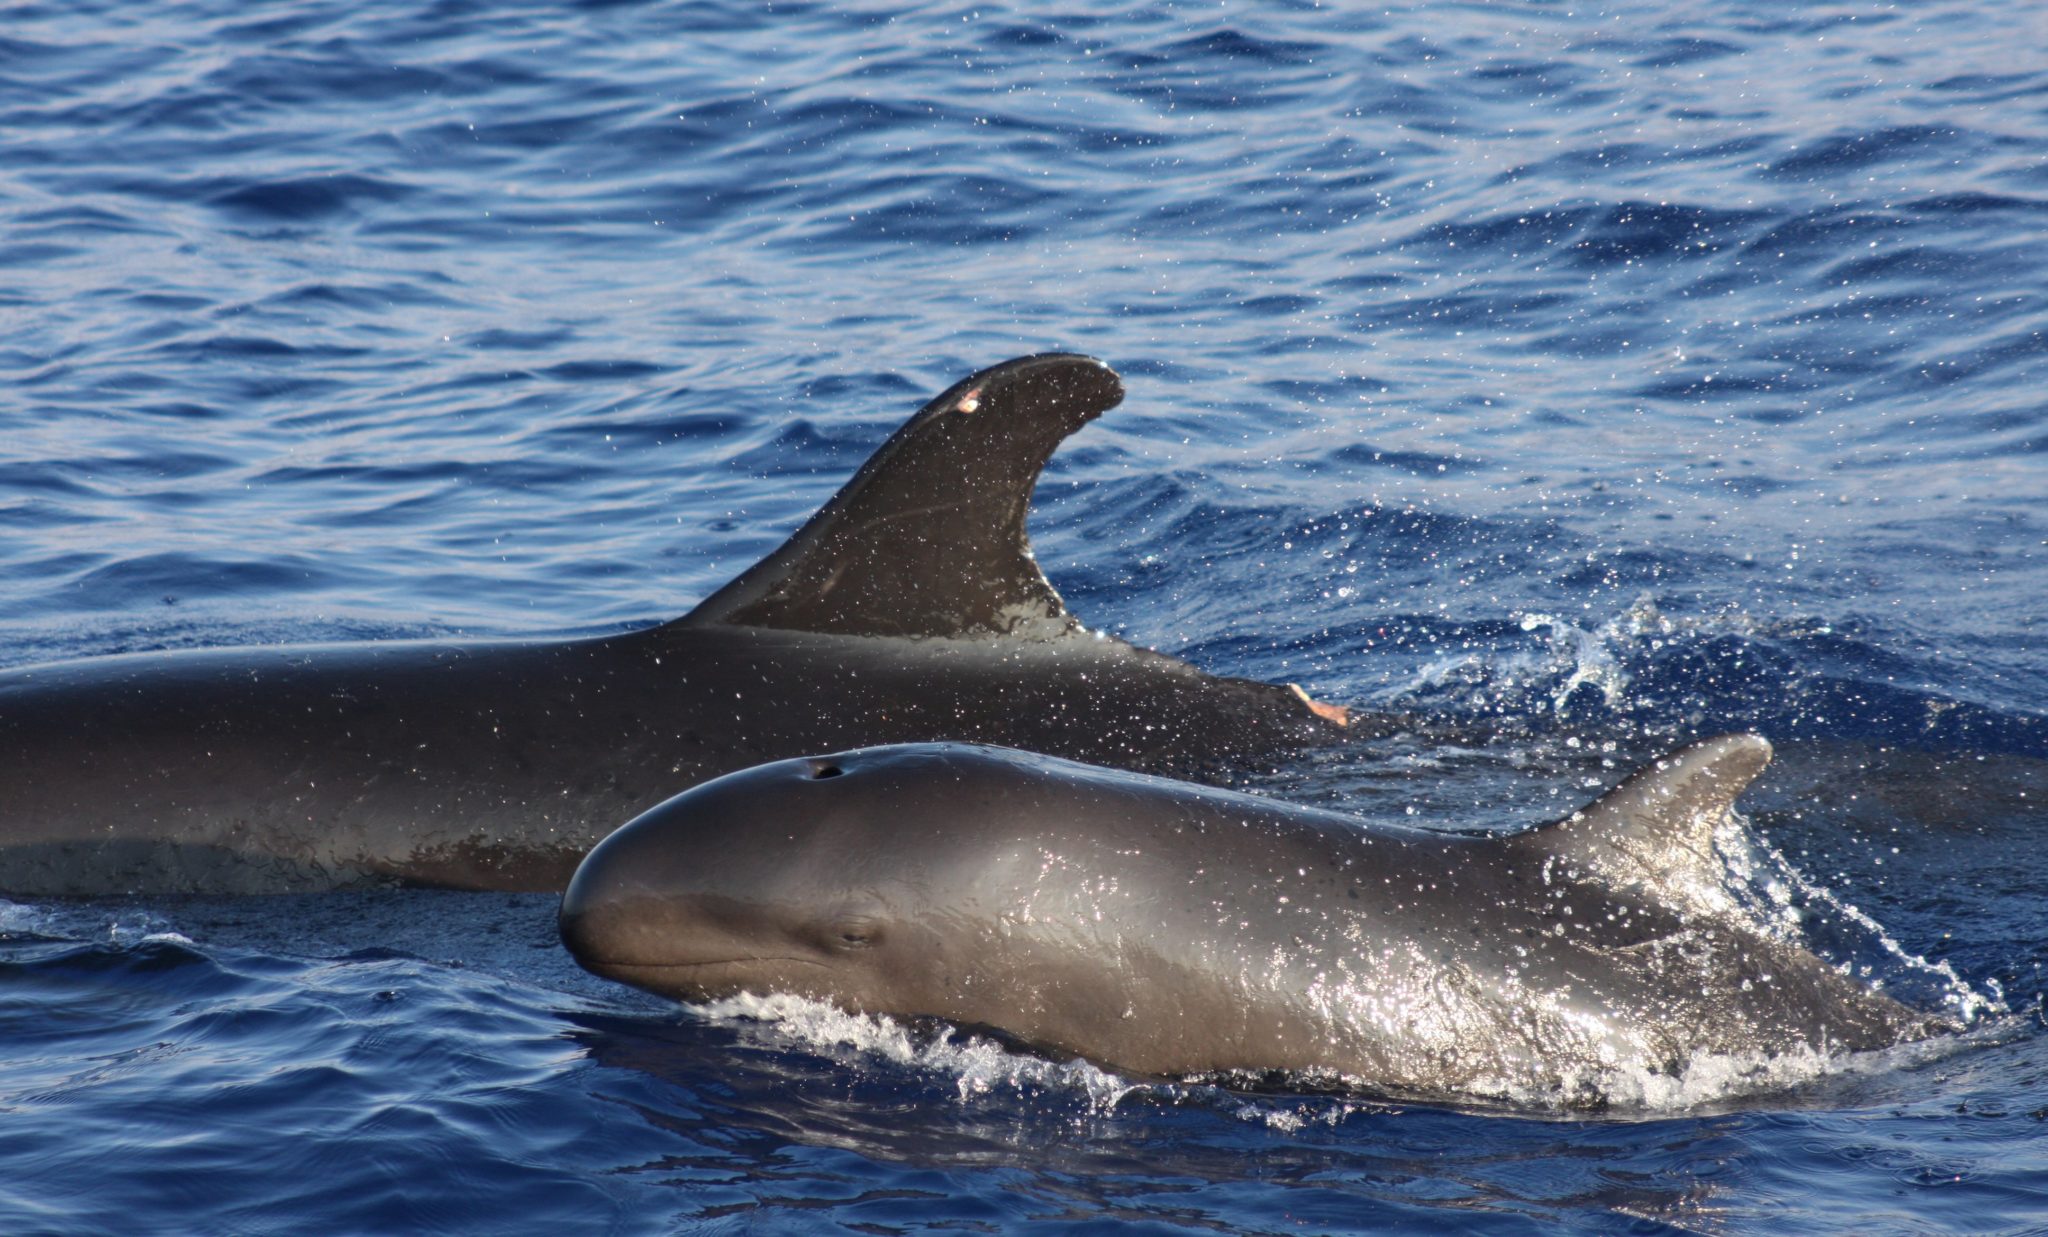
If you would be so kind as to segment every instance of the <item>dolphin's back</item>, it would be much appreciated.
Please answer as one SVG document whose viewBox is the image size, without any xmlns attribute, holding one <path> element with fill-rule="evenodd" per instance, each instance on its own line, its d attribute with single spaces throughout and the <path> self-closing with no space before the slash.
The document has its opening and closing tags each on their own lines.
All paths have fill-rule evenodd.
<svg viewBox="0 0 2048 1237">
<path fill-rule="evenodd" d="M 819 853 L 818 900 L 860 855 L 881 855 L 914 888 L 946 891 L 948 932 L 988 943 L 963 962 L 944 954 L 948 971 L 975 974 L 942 1008 L 897 1009 L 1001 1027 L 1037 1044 L 1157 1075 L 1284 1068 L 1332 1071 L 1385 1089 L 1533 1097 L 1580 1077 L 1602 1086 L 1620 1074 L 1669 1077 L 1711 1057 L 1745 1069 L 1772 1055 L 1883 1047 L 1944 1025 L 1850 979 L 1731 899 L 1712 836 L 1770 749 L 1751 735 L 1701 742 L 1657 763 L 1568 820 L 1509 837 L 1447 835 L 1018 753 L 922 747 L 832 757 L 856 776 L 862 758 L 888 763 L 867 792 L 873 823 L 845 858 Z M 1683 880 L 1652 880 L 1646 864 L 1683 853 Z"/>
<path fill-rule="evenodd" d="M 578 854 L 631 815 L 704 778 L 800 753 L 861 743 L 951 739 L 1007 743 L 1136 768 L 1192 773 L 1338 736 L 1348 715 L 1285 686 L 1207 675 L 1183 661 L 1083 630 L 1032 558 L 1025 522 L 1036 478 L 1057 444 L 1122 398 L 1117 375 L 1095 359 L 1051 353 L 996 365 L 957 384 L 912 418 L 788 541 L 678 621 L 611 639 L 522 642 L 441 641 L 148 654 L 0 672 L 0 893 L 31 895 L 321 888 L 382 879 L 473 888 L 560 889 Z"/>
</svg>

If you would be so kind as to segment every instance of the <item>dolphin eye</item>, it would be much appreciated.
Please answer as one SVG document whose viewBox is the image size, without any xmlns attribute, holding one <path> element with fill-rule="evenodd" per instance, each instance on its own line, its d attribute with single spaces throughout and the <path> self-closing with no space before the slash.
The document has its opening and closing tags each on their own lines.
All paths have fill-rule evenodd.
<svg viewBox="0 0 2048 1237">
<path fill-rule="evenodd" d="M 888 925 L 886 915 L 881 908 L 860 903 L 852 906 L 842 906 L 826 909 L 805 924 L 798 934 L 810 947 L 828 954 L 841 954 L 865 950 L 885 942 Z"/>
<path fill-rule="evenodd" d="M 882 932 L 878 924 L 865 920 L 846 920 L 827 928 L 827 942 L 831 947 L 842 950 L 856 950 L 869 948 L 880 940 Z"/>
</svg>

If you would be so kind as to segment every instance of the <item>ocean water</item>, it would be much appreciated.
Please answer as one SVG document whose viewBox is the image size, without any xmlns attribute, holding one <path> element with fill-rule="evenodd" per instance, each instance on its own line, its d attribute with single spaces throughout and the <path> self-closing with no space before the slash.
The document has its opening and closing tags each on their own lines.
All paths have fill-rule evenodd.
<svg viewBox="0 0 2048 1237">
<path fill-rule="evenodd" d="M 1129 399 L 1054 457 L 1033 515 L 1039 559 L 1083 619 L 1224 673 L 1299 680 L 1320 697 L 1416 714 L 1434 729 L 1250 771 L 1251 789 L 1454 830 L 1506 828 L 1556 816 L 1686 736 L 1758 728 L 1781 758 L 1745 801 L 1752 845 L 1730 880 L 1801 910 L 1814 945 L 1913 999 L 1967 1011 L 1970 1029 L 1935 1045 L 1855 1061 L 1704 1062 L 1584 1113 L 1527 1105 L 1412 1106 L 1302 1089 L 1145 1084 L 965 1038 L 770 1001 L 688 1012 L 581 975 L 558 947 L 549 897 L 402 892 L 271 898 L 0 904 L 0 1227 L 11 1233 L 1220 1231 L 2045 1232 L 2048 1219 L 2048 237 L 2048 11 L 2034 3 L 1196 5 L 97 3 L 14 3 L 0 17 L 0 663 L 225 643 L 620 631 L 675 615 L 773 546 L 925 398 L 980 365 L 1052 347 L 1096 353 L 1125 374 Z"/>
</svg>

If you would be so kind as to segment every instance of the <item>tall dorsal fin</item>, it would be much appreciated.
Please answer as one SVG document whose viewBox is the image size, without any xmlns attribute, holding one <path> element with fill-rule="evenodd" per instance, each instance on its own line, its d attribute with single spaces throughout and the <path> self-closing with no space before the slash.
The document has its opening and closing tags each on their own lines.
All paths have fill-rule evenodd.
<svg viewBox="0 0 2048 1237">
<path fill-rule="evenodd" d="M 1763 770 L 1773 756 L 1770 743 L 1757 734 L 1737 733 L 1695 742 L 1635 773 L 1592 804 L 1568 818 L 1515 837 L 1512 844 L 1599 877 L 1613 887 L 1646 889 L 1671 903 L 1703 909 L 1726 906 L 1724 869 L 1713 838 L 1739 795 Z"/>
<path fill-rule="evenodd" d="M 930 402 L 880 448 L 842 489 L 784 544 L 677 621 L 855 634 L 941 636 L 986 633 L 1064 633 L 1079 627 L 1035 562 L 1026 530 L 1026 514 L 1039 473 L 1060 441 L 1122 400 L 1122 383 L 1108 365 L 1084 355 L 1049 353 L 1012 360 L 967 377 Z"/>
</svg>

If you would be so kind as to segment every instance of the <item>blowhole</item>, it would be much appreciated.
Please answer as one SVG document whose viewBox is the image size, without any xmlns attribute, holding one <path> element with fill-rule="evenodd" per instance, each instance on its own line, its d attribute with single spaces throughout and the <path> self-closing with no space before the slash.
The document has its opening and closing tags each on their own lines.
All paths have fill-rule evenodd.
<svg viewBox="0 0 2048 1237">
<path fill-rule="evenodd" d="M 836 764 L 829 761 L 812 761 L 810 768 L 812 780 L 817 780 L 835 777 L 841 775 L 844 771 Z"/>
</svg>

